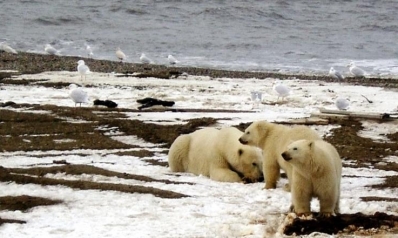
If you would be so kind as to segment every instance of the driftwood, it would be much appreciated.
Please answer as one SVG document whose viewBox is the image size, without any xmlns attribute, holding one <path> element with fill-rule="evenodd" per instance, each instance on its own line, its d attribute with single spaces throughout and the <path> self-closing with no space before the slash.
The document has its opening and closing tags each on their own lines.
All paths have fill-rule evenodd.
<svg viewBox="0 0 398 238">
<path fill-rule="evenodd" d="M 323 118 L 317 117 L 311 117 L 307 118 L 299 118 L 288 121 L 285 121 L 277 122 L 277 124 L 294 125 L 326 125 L 330 124 L 329 120 Z"/>
<path fill-rule="evenodd" d="M 4 219 L 0 217 L 0 225 L 4 224 L 5 223 L 10 223 L 25 224 L 26 222 L 26 221 L 11 219 Z"/>
<path fill-rule="evenodd" d="M 397 120 L 398 118 L 398 112 L 396 113 L 376 113 L 358 112 L 339 110 L 331 110 L 323 108 L 320 108 L 320 113 L 312 113 L 311 115 L 312 117 L 316 117 L 335 120 L 352 118 L 355 119 L 364 119 L 383 120 L 387 121 L 390 120 Z"/>
<path fill-rule="evenodd" d="M 133 112 L 138 112 L 142 113 L 149 112 L 171 112 L 190 113 L 253 113 L 253 114 L 257 112 L 253 111 L 245 110 L 223 109 L 205 109 L 185 108 L 159 108 L 153 107 L 155 108 L 145 108 L 148 110 L 123 109 L 124 111 Z"/>
</svg>

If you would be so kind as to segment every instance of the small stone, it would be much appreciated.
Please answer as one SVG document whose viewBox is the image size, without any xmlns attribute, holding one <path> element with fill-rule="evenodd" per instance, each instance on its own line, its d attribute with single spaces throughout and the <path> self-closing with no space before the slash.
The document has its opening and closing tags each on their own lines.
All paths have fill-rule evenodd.
<svg viewBox="0 0 398 238">
<path fill-rule="evenodd" d="M 349 225 L 348 228 L 349 230 L 353 231 L 357 230 L 356 226 L 354 225 Z"/>
</svg>

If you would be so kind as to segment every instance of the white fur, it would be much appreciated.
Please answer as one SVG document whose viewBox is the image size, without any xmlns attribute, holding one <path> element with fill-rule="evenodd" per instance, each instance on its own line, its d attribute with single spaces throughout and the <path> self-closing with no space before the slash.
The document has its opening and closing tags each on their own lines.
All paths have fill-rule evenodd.
<svg viewBox="0 0 398 238">
<path fill-rule="evenodd" d="M 320 204 L 320 215 L 325 216 L 329 216 L 335 213 L 339 213 L 339 208 L 340 188 L 342 169 L 342 162 L 338 153 L 334 146 L 329 143 L 322 140 L 299 140 L 290 144 L 287 149 L 282 155 L 285 160 L 293 166 L 291 184 L 292 206 L 293 210 L 298 214 L 310 214 L 310 204 L 312 197 L 318 197 Z"/>
<path fill-rule="evenodd" d="M 266 183 L 265 188 L 270 189 L 275 188 L 280 175 L 280 168 L 282 168 L 286 173 L 290 182 L 291 176 L 291 165 L 282 158 L 281 153 L 286 149 L 287 145 L 293 141 L 301 139 L 320 139 L 320 136 L 315 131 L 308 127 L 304 126 L 298 126 L 292 127 L 271 123 L 264 121 L 255 121 L 246 129 L 244 134 L 240 137 L 239 141 L 242 143 L 259 147 L 263 150 L 264 157 L 263 166 L 264 178 Z M 289 190 L 288 186 L 286 190 Z"/>
<path fill-rule="evenodd" d="M 241 182 L 246 179 L 252 181 L 257 181 L 262 175 L 261 167 L 262 155 L 261 151 L 257 148 L 240 144 L 238 139 L 243 133 L 236 128 L 230 127 L 218 130 L 214 128 L 206 128 L 198 130 L 190 134 L 184 135 L 180 135 L 173 143 L 170 148 L 168 156 L 168 160 L 171 171 L 176 172 L 190 172 L 199 175 L 203 175 L 217 181 L 228 182 Z"/>
</svg>

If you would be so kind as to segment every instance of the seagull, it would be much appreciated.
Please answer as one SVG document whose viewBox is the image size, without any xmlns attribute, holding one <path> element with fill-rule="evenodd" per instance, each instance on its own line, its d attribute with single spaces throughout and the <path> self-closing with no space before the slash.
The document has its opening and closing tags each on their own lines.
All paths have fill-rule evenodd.
<svg viewBox="0 0 398 238">
<path fill-rule="evenodd" d="M 354 62 L 352 62 L 348 64 L 347 67 L 349 67 L 349 70 L 352 75 L 356 77 L 360 77 L 365 75 L 367 73 L 364 70 L 356 66 Z"/>
<path fill-rule="evenodd" d="M 169 64 L 174 65 L 178 63 L 177 59 L 172 55 L 168 55 L 168 60 Z"/>
<path fill-rule="evenodd" d="M 347 110 L 347 109 L 349 106 L 349 102 L 346 98 L 342 98 L 340 97 L 336 99 L 335 103 L 336 107 L 340 110 Z"/>
<path fill-rule="evenodd" d="M 44 49 L 47 54 L 52 55 L 56 55 L 58 51 L 52 46 L 50 44 L 46 44 Z"/>
<path fill-rule="evenodd" d="M 254 101 L 261 101 L 262 99 L 262 93 L 258 91 L 251 91 L 251 100 Z"/>
<path fill-rule="evenodd" d="M 0 44 L 0 50 L 2 50 L 8 53 L 17 54 L 19 53 L 14 49 L 8 45 L 4 42 L 3 42 L 1 43 Z"/>
<path fill-rule="evenodd" d="M 70 84 L 69 87 L 70 91 L 69 94 L 70 98 L 74 101 L 76 108 L 76 104 L 80 104 L 80 108 L 82 103 L 88 103 L 88 93 L 85 91 L 84 91 L 82 87 L 79 87 L 75 84 Z"/>
<path fill-rule="evenodd" d="M 273 90 L 278 94 L 278 98 L 277 101 L 279 101 L 279 97 L 283 98 L 282 99 L 283 102 L 284 98 L 290 95 L 291 90 L 288 86 L 283 84 L 282 81 L 278 80 L 276 80 L 273 85 Z"/>
<path fill-rule="evenodd" d="M 94 54 L 93 53 L 92 49 L 90 45 L 86 44 L 86 49 L 88 56 L 88 58 L 92 58 Z"/>
<path fill-rule="evenodd" d="M 343 80 L 344 78 L 342 74 L 334 69 L 334 67 L 331 67 L 329 73 L 330 76 L 335 78 L 339 80 Z"/>
<path fill-rule="evenodd" d="M 262 93 L 258 91 L 251 91 L 251 99 L 253 103 L 253 109 L 257 107 L 258 107 L 262 100 Z"/>
<path fill-rule="evenodd" d="M 121 61 L 119 62 L 123 62 L 123 61 L 126 57 L 126 56 L 123 52 L 118 46 L 116 50 L 116 54 L 117 58 Z"/>
<path fill-rule="evenodd" d="M 145 64 L 149 64 L 153 62 L 152 61 L 150 58 L 148 58 L 143 52 L 140 57 L 140 59 L 141 63 Z"/>
<path fill-rule="evenodd" d="M 81 76 L 82 81 L 83 79 L 83 75 L 85 80 L 86 78 L 86 74 L 90 73 L 90 69 L 89 68 L 85 63 L 83 60 L 80 60 L 76 63 L 78 63 L 77 70 L 80 74 Z"/>
</svg>

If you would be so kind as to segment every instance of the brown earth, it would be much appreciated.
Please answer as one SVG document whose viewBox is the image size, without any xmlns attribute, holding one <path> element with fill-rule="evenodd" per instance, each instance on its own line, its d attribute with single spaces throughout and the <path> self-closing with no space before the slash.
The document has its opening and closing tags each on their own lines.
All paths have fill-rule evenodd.
<svg viewBox="0 0 398 238">
<path fill-rule="evenodd" d="M 147 123 L 137 120 L 126 120 L 124 112 L 139 111 L 133 109 L 75 108 L 46 105 L 16 104 L 9 102 L 0 102 L 0 151 L 6 152 L 39 150 L 44 151 L 56 150 L 65 151 L 77 149 L 127 149 L 135 147 L 114 140 L 104 134 L 108 130 L 97 130 L 98 127 L 107 128 L 117 128 L 126 135 L 134 135 L 148 142 L 159 144 L 165 154 L 177 135 L 193 132 L 200 127 L 213 125 L 218 121 L 213 118 L 204 118 L 188 120 L 186 125 L 162 125 Z M 92 165 L 81 165 L 71 164 L 67 161 L 61 160 L 51 164 L 37 165 L 25 169 L 0 167 L 0 181 L 23 184 L 62 185 L 77 189 L 94 189 L 119 191 L 129 193 L 150 193 L 161 198 L 178 199 L 187 195 L 145 186 L 134 186 L 86 181 L 73 181 L 43 177 L 47 173 L 88 174 L 95 174 L 149 182 L 178 183 L 170 180 L 156 180 L 149 177 L 115 172 L 98 168 Z M 331 121 L 332 124 L 341 124 L 339 128 L 333 129 L 331 135 L 324 139 L 335 145 L 343 160 L 351 162 L 349 166 L 357 168 L 362 167 L 371 167 L 383 170 L 398 171 L 398 165 L 394 163 L 380 163 L 385 156 L 398 155 L 398 132 L 387 135 L 391 142 L 377 142 L 357 135 L 362 128 L 361 123 L 353 118 L 347 120 Z M 387 215 L 381 211 L 371 216 L 361 214 L 341 214 L 328 220 L 306 220 L 296 219 L 291 226 L 286 229 L 287 234 L 309 234 L 312 230 L 332 233 L 353 234 L 362 226 L 362 230 L 379 229 L 379 233 L 398 234 L 398 217 Z M 271 77 L 287 78 L 294 76 L 278 75 L 271 73 L 241 72 L 191 68 L 173 68 L 162 66 L 145 66 L 137 64 L 123 64 L 115 62 L 86 59 L 92 71 L 107 72 L 115 71 L 123 73 L 144 72 L 167 74 L 178 72 L 216 77 L 264 78 Z M 24 53 L 13 55 L 0 53 L 0 69 L 13 69 L 23 73 L 35 73 L 52 70 L 66 70 L 75 71 L 77 58 L 40 55 Z M 36 206 L 56 204 L 62 202 L 24 196 L 0 198 L 0 209 L 23 210 Z M 168 164 L 151 158 L 154 153 L 143 148 L 138 151 L 120 152 L 117 154 L 137 156 L 153 164 L 165 166 Z M 351 79 L 353 83 L 362 85 L 398 87 L 397 80 L 378 79 L 371 82 L 367 79 Z M 371 186 L 378 189 L 398 188 L 398 176 L 388 176 L 383 183 Z M 0 85 L 19 84 L 26 85 L 34 82 L 25 80 L 9 80 L 10 74 L 0 73 Z M 381 201 L 397 203 L 397 199 L 378 197 L 363 197 L 363 201 Z M 296 76 L 305 79 L 320 79 L 326 81 L 335 80 L 326 76 Z M 51 87 L 67 87 L 68 83 L 48 84 L 44 78 L 41 85 Z M 46 114 L 28 113 L 29 110 L 44 110 L 52 113 Z M 2 107 L 24 108 L 25 112 L 10 111 Z M 85 120 L 84 124 L 68 122 L 66 118 Z M 0 225 L 7 222 L 25 222 L 0 219 Z M 69 139 L 67 143 L 56 143 L 56 140 Z M 239 124 L 238 128 L 242 130 L 249 124 Z M 205 114 L 210 110 L 199 110 Z M 38 65 L 30 63 L 39 61 Z M 95 113 L 99 111 L 110 113 Z M 47 135 L 38 137 L 33 135 Z"/>
</svg>

